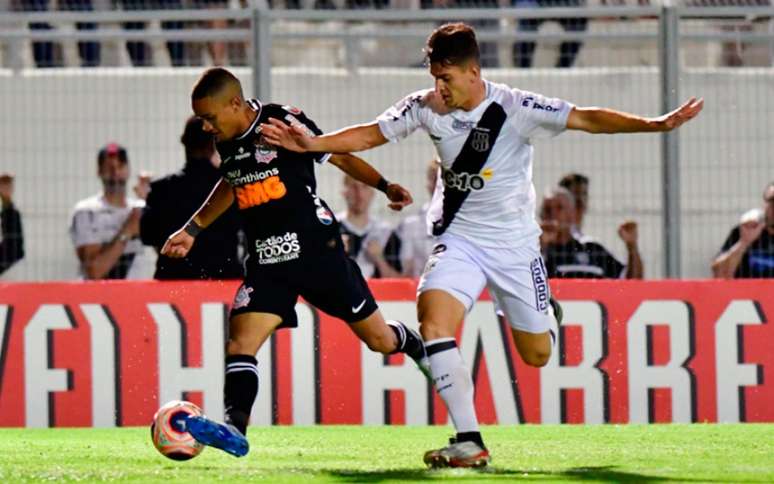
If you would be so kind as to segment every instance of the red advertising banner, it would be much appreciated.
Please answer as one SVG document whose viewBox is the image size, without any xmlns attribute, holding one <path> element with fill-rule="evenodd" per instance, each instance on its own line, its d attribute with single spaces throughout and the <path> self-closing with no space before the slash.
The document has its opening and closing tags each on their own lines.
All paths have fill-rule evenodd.
<svg viewBox="0 0 774 484">
<path fill-rule="evenodd" d="M 767 322 L 774 313 L 774 281 L 552 281 L 553 294 L 563 303 L 565 318 L 554 355 L 544 368 L 527 367 L 516 353 L 507 323 L 498 319 L 486 294 L 473 308 L 458 336 L 461 350 L 476 382 L 476 403 L 482 423 L 774 422 L 774 328 Z M 161 403 L 185 397 L 203 406 L 208 415 L 221 417 L 224 349 L 228 310 L 238 282 L 115 282 L 0 284 L 0 426 L 95 426 L 146 425 Z M 260 392 L 251 416 L 254 424 L 423 424 L 448 422 L 444 407 L 414 364 L 398 355 L 386 358 L 362 345 L 343 323 L 300 301 L 297 307 L 299 328 L 279 331 L 259 352 Z M 384 316 L 416 326 L 415 282 L 406 280 L 371 281 Z"/>
</svg>

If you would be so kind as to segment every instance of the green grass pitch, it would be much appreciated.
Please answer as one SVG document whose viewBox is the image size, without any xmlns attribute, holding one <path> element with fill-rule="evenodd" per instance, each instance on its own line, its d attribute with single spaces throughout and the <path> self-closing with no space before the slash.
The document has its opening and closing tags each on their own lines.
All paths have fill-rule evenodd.
<svg viewBox="0 0 774 484">
<path fill-rule="evenodd" d="M 406 482 L 426 480 L 460 480 L 468 482 L 528 480 L 547 482 L 774 482 L 774 425 L 749 424 L 737 425 L 696 424 L 691 425 L 515 426 L 484 427 L 483 432 L 493 457 L 492 465 L 486 470 L 426 470 L 422 462 L 423 451 L 444 443 L 451 429 L 443 427 L 254 427 L 248 431 L 252 449 L 246 458 L 236 459 L 215 449 L 208 449 L 191 461 L 175 462 L 162 457 L 152 446 L 147 428 L 95 429 L 0 429 L 0 483 L 54 481 L 86 482 L 105 481 L 150 482 Z"/>
</svg>

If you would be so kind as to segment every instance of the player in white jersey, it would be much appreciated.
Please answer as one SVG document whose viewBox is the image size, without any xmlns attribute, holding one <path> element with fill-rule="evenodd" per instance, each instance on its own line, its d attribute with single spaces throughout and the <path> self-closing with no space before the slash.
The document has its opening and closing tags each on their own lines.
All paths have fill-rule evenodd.
<svg viewBox="0 0 774 484">
<path fill-rule="evenodd" d="M 515 346 L 526 364 L 539 367 L 548 363 L 553 343 L 552 332 L 561 317 L 559 307 L 549 303 L 550 292 L 539 248 L 540 229 L 535 220 L 535 193 L 532 183 L 532 137 L 558 134 L 566 129 L 598 133 L 655 132 L 672 130 L 699 114 L 704 101 L 692 98 L 676 110 L 654 119 L 597 107 L 579 108 L 567 102 L 485 81 L 481 76 L 478 45 L 472 28 L 462 23 L 442 25 L 429 36 L 425 51 L 436 88 L 412 93 L 373 121 L 314 138 L 275 119 L 261 128 L 269 142 L 298 152 L 356 152 L 398 140 L 422 127 L 435 144 L 442 164 L 442 182 L 437 185 L 428 219 L 438 240 L 418 287 L 418 315 L 436 388 L 446 405 L 458 434 L 448 446 L 425 453 L 425 462 L 431 466 L 473 467 L 486 465 L 491 459 L 480 435 L 473 399 L 473 382 L 457 348 L 454 334 L 486 285 L 511 324 Z"/>
</svg>

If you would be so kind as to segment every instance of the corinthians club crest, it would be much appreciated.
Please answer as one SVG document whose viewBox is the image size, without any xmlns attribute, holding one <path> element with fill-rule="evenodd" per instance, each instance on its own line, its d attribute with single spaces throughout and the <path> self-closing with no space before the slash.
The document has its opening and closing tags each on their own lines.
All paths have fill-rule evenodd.
<svg viewBox="0 0 774 484">
<path fill-rule="evenodd" d="M 471 134 L 472 138 L 471 145 L 473 149 L 479 152 L 484 152 L 488 150 L 490 145 L 489 142 L 489 133 L 477 127 Z"/>
</svg>

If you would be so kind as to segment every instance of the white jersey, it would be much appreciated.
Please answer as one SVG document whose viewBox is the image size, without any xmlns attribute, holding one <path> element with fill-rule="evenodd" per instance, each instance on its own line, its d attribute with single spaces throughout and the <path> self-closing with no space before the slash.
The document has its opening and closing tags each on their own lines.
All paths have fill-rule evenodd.
<svg viewBox="0 0 774 484">
<path fill-rule="evenodd" d="M 101 193 L 78 202 L 75 206 L 69 231 L 72 242 L 76 249 L 82 246 L 108 243 L 116 237 L 123 226 L 131 211 L 135 208 L 143 208 L 145 204 L 144 200 L 127 197 L 125 208 L 109 205 Z M 125 265 L 124 270 L 118 270 L 122 273 L 127 272 L 122 277 L 130 278 L 141 277 L 137 272 L 145 263 L 140 256 L 146 251 L 139 238 L 130 239 L 126 244 L 119 265 Z"/>
<path fill-rule="evenodd" d="M 541 231 L 535 219 L 535 192 L 532 179 L 533 138 L 554 136 L 566 129 L 567 119 L 573 105 L 565 101 L 511 88 L 505 85 L 485 81 L 486 98 L 472 111 L 455 110 L 445 114 L 436 112 L 425 102 L 432 89 L 418 91 L 406 97 L 379 116 L 377 121 L 383 135 L 390 141 L 396 141 L 409 135 L 418 128 L 423 128 L 434 142 L 442 167 L 442 181 L 437 184 L 428 213 L 428 227 L 445 217 L 451 221 L 444 232 L 460 236 L 484 247 L 515 247 L 534 244 Z M 477 139 L 470 134 L 492 103 L 499 104 L 507 117 L 496 139 L 490 141 L 482 131 L 482 137 Z M 452 168 L 470 135 L 473 140 L 471 146 L 477 151 L 492 149 L 479 173 L 457 173 Z M 467 193 L 464 202 L 452 213 L 444 213 L 444 186 L 450 186 Z"/>
</svg>

